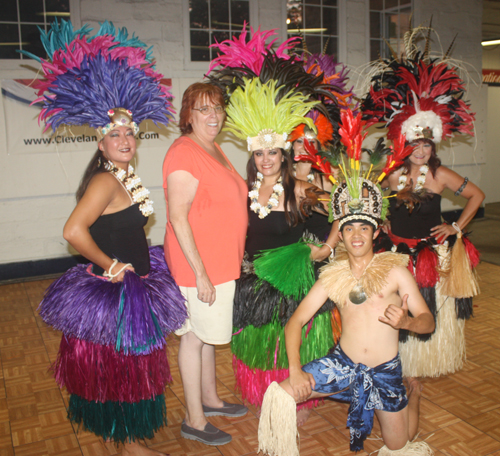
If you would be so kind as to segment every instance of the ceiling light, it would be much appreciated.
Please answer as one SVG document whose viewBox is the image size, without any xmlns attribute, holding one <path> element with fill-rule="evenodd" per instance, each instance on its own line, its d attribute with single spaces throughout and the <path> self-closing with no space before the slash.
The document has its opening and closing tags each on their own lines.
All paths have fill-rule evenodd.
<svg viewBox="0 0 500 456">
<path fill-rule="evenodd" d="M 68 12 L 39 12 L 41 13 L 37 13 L 37 15 L 41 16 L 45 16 L 62 17 L 70 17 L 70 13 Z"/>
<path fill-rule="evenodd" d="M 483 46 L 489 46 L 498 45 L 500 44 L 500 40 L 490 40 L 486 41 L 482 41 L 481 44 Z"/>
<path fill-rule="evenodd" d="M 296 29 L 288 29 L 287 32 L 288 34 L 303 33 L 319 33 L 324 32 L 328 30 L 327 28 L 312 28 L 300 29 L 294 28 Z"/>
</svg>

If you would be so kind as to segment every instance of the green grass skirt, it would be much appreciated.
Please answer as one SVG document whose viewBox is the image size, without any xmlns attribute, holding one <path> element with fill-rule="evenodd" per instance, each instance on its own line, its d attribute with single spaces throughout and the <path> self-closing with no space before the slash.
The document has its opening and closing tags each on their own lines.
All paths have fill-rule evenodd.
<svg viewBox="0 0 500 456">
<path fill-rule="evenodd" d="M 139 439 L 151 439 L 159 428 L 167 424 L 165 397 L 162 393 L 151 400 L 142 400 L 136 403 L 116 402 L 109 401 L 104 403 L 88 401 L 76 395 L 71 395 L 68 411 L 69 419 L 93 433 L 103 438 L 122 443 Z"/>
<path fill-rule="evenodd" d="M 276 318 L 271 323 L 258 327 L 251 325 L 247 326 L 232 337 L 231 349 L 236 358 L 240 360 L 250 368 L 265 370 L 288 368 L 288 361 L 286 353 L 284 328 Z M 332 316 L 331 312 L 323 312 L 302 328 L 302 344 L 300 349 L 301 363 L 303 365 L 313 360 L 326 355 L 334 345 L 331 321 Z M 235 328 L 236 333 L 239 328 Z"/>
</svg>

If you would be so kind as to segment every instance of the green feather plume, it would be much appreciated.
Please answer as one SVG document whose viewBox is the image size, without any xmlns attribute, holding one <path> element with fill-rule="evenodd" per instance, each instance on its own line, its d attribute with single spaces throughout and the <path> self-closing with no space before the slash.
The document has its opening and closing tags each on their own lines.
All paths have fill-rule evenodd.
<svg viewBox="0 0 500 456">
<path fill-rule="evenodd" d="M 291 90 L 277 101 L 277 96 L 280 89 L 277 85 L 277 81 L 271 80 L 264 84 L 257 78 L 244 80 L 244 85 L 236 88 L 232 94 L 226 110 L 227 118 L 224 130 L 231 132 L 245 141 L 248 137 L 255 137 L 263 130 L 269 129 L 278 134 L 289 133 L 297 126 L 302 123 L 306 123 L 308 127 L 316 131 L 313 120 L 303 116 L 312 108 L 317 105 L 320 101 L 308 101 L 308 97 L 299 92 Z"/>
<path fill-rule="evenodd" d="M 387 197 L 383 197 L 382 202 L 381 214 L 380 216 L 381 220 L 385 220 L 387 218 L 387 214 L 389 209 L 390 203 L 388 198 Z M 380 189 L 381 193 L 383 193 L 382 189 L 380 185 L 378 185 L 379 189 Z"/>
<path fill-rule="evenodd" d="M 342 156 L 346 154 L 346 147 L 341 143 L 340 138 L 335 138 L 333 142 L 328 144 L 328 147 L 320 151 L 319 151 L 318 155 L 325 159 L 334 167 L 338 167 L 342 162 Z"/>
<path fill-rule="evenodd" d="M 379 165 L 383 157 L 392 154 L 392 149 L 385 146 L 384 139 L 382 136 L 377 142 L 373 150 L 368 149 L 363 147 L 362 151 L 368 153 L 370 158 L 370 162 L 375 168 Z"/>
</svg>

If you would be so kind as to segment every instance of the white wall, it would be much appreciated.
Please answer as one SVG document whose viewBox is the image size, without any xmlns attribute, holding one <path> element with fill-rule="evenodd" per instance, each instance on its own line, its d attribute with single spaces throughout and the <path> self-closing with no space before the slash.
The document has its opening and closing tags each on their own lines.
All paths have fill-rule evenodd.
<svg viewBox="0 0 500 456">
<path fill-rule="evenodd" d="M 22 150 L 8 155 L 5 143 L 6 132 L 2 105 L 0 100 L 0 167 L 3 171 L 0 183 L 0 263 L 5 263 L 61 257 L 69 254 L 70 250 L 61 235 L 63 226 L 75 203 L 74 194 L 84 168 L 96 148 L 94 144 L 84 152 L 69 152 L 62 147 L 58 152 L 28 154 Z M 96 28 L 99 21 L 111 18 L 116 26 L 125 26 L 149 45 L 154 45 L 153 52 L 157 59 L 157 69 L 173 81 L 174 107 L 179 111 L 182 93 L 189 84 L 202 79 L 209 65 L 192 64 L 187 61 L 185 19 L 186 3 L 181 0 L 71 0 L 72 16 L 77 27 L 87 22 Z M 440 32 L 444 48 L 450 43 L 456 31 L 461 31 L 453 55 L 481 68 L 481 50 L 476 43 L 480 41 L 481 1 L 415 0 L 415 24 L 428 19 L 434 13 L 434 24 Z M 139 145 L 137 172 L 151 192 L 156 212 L 148 224 L 148 236 L 154 245 L 163 243 L 165 215 L 161 174 L 161 165 L 166 151 L 178 134 L 174 127 L 162 131 L 160 139 Z M 341 25 L 346 34 L 340 40 L 340 54 L 351 69 L 353 77 L 358 67 L 366 64 L 368 59 L 368 0 L 340 0 Z M 476 163 L 485 163 L 484 148 L 486 125 L 485 97 L 479 89 L 471 98 L 474 108 L 478 110 L 478 144 L 455 142 L 453 155 L 445 150 L 441 153 L 447 163 L 453 163 L 458 172 L 466 174 L 483 187 L 484 166 L 476 167 L 469 151 L 475 148 Z M 262 29 L 278 28 L 285 23 L 285 0 L 252 0 L 250 13 L 254 28 L 261 24 Z M 221 146 L 242 175 L 248 156 L 243 144 L 226 134 L 222 134 L 219 139 Z M 36 62 L 0 62 L 0 79 L 23 78 L 34 77 L 38 68 Z M 468 24 L 467 28 L 460 27 L 464 22 Z"/>
<path fill-rule="evenodd" d="M 484 69 L 500 69 L 500 45 L 491 46 L 483 47 L 482 57 L 482 64 Z"/>
<path fill-rule="evenodd" d="M 500 87 L 491 86 L 486 88 L 488 101 L 487 116 L 487 124 L 486 157 L 486 163 L 483 167 L 483 175 L 484 177 L 482 187 L 486 195 L 485 202 L 488 203 L 500 201 L 500 180 L 498 174 L 500 170 L 500 130 L 499 126 L 500 112 Z M 483 69 L 500 69 L 500 45 L 483 47 Z"/>
<path fill-rule="evenodd" d="M 483 181 L 482 188 L 486 195 L 485 203 L 500 201 L 500 131 L 499 125 L 500 107 L 500 87 L 490 87 L 487 89 L 488 99 L 488 109 L 487 113 L 488 135 L 486 145 L 486 160 L 487 166 L 483 166 Z"/>
<path fill-rule="evenodd" d="M 49 150 L 45 153 L 32 153 L 22 150 L 7 154 L 3 98 L 0 96 L 0 168 L 4 171 L 0 184 L 0 263 L 57 258 L 74 252 L 62 237 L 62 230 L 65 222 L 75 205 L 74 195 L 84 169 L 96 149 L 96 144 L 90 144 L 87 151 L 69 152 L 61 146 L 56 152 Z M 172 92 L 174 96 L 174 107 L 179 113 L 182 93 L 193 82 L 200 81 L 208 68 L 208 63 L 197 70 L 184 60 L 183 0 L 166 1 L 152 0 L 147 2 L 110 0 L 106 1 L 82 0 L 71 3 L 75 28 L 86 23 L 97 29 L 100 22 L 111 17 L 115 26 L 125 27 L 149 45 L 154 45 L 153 52 L 157 60 L 157 69 L 168 78 L 172 78 Z M 151 198 L 155 204 L 155 214 L 151 216 L 147 226 L 147 232 L 152 244 L 163 244 L 165 209 L 161 172 L 163 158 L 170 145 L 180 135 L 175 125 L 161 131 L 160 139 L 139 144 L 136 169 L 144 184 L 151 192 Z M 35 62 L 25 60 L 19 63 L 0 61 L 0 79 L 26 79 L 35 77 L 39 65 Z M 223 134 L 218 138 L 221 146 L 240 173 L 244 174 L 248 156 L 245 148 L 230 136 Z"/>
</svg>

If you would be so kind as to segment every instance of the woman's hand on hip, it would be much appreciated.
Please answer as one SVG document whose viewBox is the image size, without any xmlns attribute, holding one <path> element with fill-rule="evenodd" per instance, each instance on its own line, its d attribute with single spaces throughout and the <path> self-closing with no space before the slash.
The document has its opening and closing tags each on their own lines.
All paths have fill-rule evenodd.
<svg viewBox="0 0 500 456">
<path fill-rule="evenodd" d="M 130 271 L 135 272 L 135 270 L 133 266 L 118 262 L 118 263 L 113 267 L 112 272 L 116 273 L 117 272 L 124 268 L 116 277 L 111 278 L 111 283 L 122 282 L 124 278 L 124 276 L 126 271 Z"/>
<path fill-rule="evenodd" d="M 436 239 L 439 243 L 443 243 L 449 236 L 457 234 L 457 232 L 453 226 L 448 224 L 442 224 L 431 228 L 431 235 L 436 238 Z"/>
<path fill-rule="evenodd" d="M 207 303 L 211 306 L 215 302 L 216 298 L 216 290 L 209 278 L 207 274 L 203 274 L 197 278 L 196 283 L 198 294 L 197 296 L 200 301 Z"/>
</svg>

